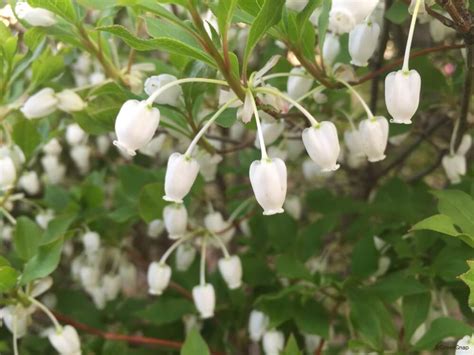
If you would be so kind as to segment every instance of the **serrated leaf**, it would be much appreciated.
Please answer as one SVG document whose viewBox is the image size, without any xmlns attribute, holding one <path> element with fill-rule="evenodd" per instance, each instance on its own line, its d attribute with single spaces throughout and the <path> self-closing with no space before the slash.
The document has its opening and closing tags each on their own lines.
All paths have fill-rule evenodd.
<svg viewBox="0 0 474 355">
<path fill-rule="evenodd" d="M 193 328 L 188 334 L 182 348 L 181 347 L 180 355 L 210 355 L 209 348 L 197 329 Z"/>
<path fill-rule="evenodd" d="M 467 263 L 469 267 L 469 270 L 465 273 L 459 276 L 460 279 L 466 283 L 469 288 L 470 292 L 469 297 L 469 305 L 470 307 L 474 307 L 474 260 L 468 260 Z"/>
<path fill-rule="evenodd" d="M 206 53 L 199 49 L 194 48 L 185 43 L 170 37 L 163 37 L 148 39 L 139 38 L 129 32 L 125 27 L 118 25 L 114 25 L 112 26 L 99 27 L 97 30 L 111 33 L 120 38 L 127 44 L 133 48 L 140 51 L 149 51 L 161 49 L 173 53 L 182 55 L 200 60 L 214 67 L 216 66 L 213 60 Z"/>
</svg>

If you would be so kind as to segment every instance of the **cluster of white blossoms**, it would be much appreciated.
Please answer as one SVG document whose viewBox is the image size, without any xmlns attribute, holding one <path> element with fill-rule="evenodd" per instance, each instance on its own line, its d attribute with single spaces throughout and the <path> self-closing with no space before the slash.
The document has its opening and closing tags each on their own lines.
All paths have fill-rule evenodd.
<svg viewBox="0 0 474 355">
<path fill-rule="evenodd" d="M 51 344 L 60 355 L 81 355 L 81 345 L 79 336 L 75 328 L 69 325 L 61 326 L 53 314 L 44 303 L 40 302 L 37 298 L 50 289 L 53 283 L 52 278 L 48 277 L 34 282 L 32 286 L 18 291 L 22 298 L 22 302 L 12 304 L 0 309 L 0 323 L 5 324 L 6 328 L 12 333 L 14 353 L 18 355 L 18 340 L 26 335 L 31 322 L 31 315 L 40 309 L 50 320 L 54 327 L 46 329 L 43 333 L 49 340 Z"/>
</svg>

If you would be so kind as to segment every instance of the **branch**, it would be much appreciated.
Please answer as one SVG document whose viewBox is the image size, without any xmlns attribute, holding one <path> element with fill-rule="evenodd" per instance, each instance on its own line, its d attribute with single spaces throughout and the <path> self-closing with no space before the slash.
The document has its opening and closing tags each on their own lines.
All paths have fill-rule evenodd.
<svg viewBox="0 0 474 355">
<path fill-rule="evenodd" d="M 183 344 L 184 343 L 175 341 L 157 338 L 146 337 L 142 336 L 131 336 L 122 334 L 112 333 L 107 332 L 94 328 L 83 323 L 77 321 L 67 316 L 57 312 L 53 312 L 57 319 L 63 323 L 68 324 L 86 333 L 90 334 L 95 335 L 102 338 L 107 340 L 118 341 L 124 341 L 130 344 L 145 345 L 153 345 L 178 350 L 182 348 Z M 224 353 L 217 351 L 211 351 L 212 354 L 217 355 L 224 355 Z"/>
<path fill-rule="evenodd" d="M 467 56 L 466 60 L 467 64 L 467 68 L 463 91 L 463 95 L 461 103 L 461 110 L 459 118 L 459 133 L 455 143 L 455 147 L 458 147 L 462 139 L 462 137 L 468 128 L 468 124 L 467 120 L 469 112 L 470 103 L 472 99 L 473 84 L 474 68 L 474 44 L 469 44 L 467 51 Z"/>
</svg>

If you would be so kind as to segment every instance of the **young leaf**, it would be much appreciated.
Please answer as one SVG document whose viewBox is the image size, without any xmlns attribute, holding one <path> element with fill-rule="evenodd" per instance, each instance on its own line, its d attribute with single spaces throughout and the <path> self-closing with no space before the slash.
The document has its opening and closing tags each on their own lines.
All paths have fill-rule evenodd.
<svg viewBox="0 0 474 355">
<path fill-rule="evenodd" d="M 207 345 L 196 328 L 193 328 L 188 334 L 181 350 L 180 355 L 210 355 L 209 349 Z"/>
<path fill-rule="evenodd" d="M 459 276 L 460 279 L 466 283 L 469 288 L 470 292 L 469 297 L 469 305 L 470 307 L 474 307 L 474 260 L 469 260 L 467 261 L 469 268 L 469 270 L 465 273 Z"/>
<path fill-rule="evenodd" d="M 246 46 L 244 54 L 243 64 L 243 68 L 246 68 L 250 56 L 257 43 L 272 26 L 276 24 L 280 21 L 285 0 L 266 0 L 255 19 L 250 29 Z"/>
<path fill-rule="evenodd" d="M 59 263 L 63 244 L 63 238 L 60 238 L 50 243 L 39 247 L 38 252 L 26 265 L 21 279 L 21 282 L 23 285 L 29 282 L 39 278 L 45 277 L 55 270 Z"/>
<path fill-rule="evenodd" d="M 444 190 L 434 192 L 434 195 L 439 199 L 438 208 L 439 212 L 450 217 L 455 225 L 459 226 L 464 233 L 474 236 L 474 200 L 471 196 L 460 190 Z"/>
<path fill-rule="evenodd" d="M 286 344 L 285 348 L 282 355 L 300 355 L 302 354 L 298 348 L 298 345 L 293 335 L 292 334 Z"/>
<path fill-rule="evenodd" d="M 36 121 L 28 120 L 24 119 L 17 122 L 13 127 L 13 131 L 12 135 L 13 139 L 17 145 L 21 148 L 27 160 L 31 157 L 36 148 L 41 142 L 41 137 L 38 131 Z"/>
<path fill-rule="evenodd" d="M 71 22 L 76 22 L 77 17 L 73 3 L 73 1 L 69 0 L 28 0 L 29 4 L 34 7 L 40 7 L 48 10 L 54 13 Z"/>
<path fill-rule="evenodd" d="M 232 20 L 233 14 L 237 5 L 238 0 L 219 0 L 218 4 L 216 8 L 216 15 L 218 23 L 219 31 L 222 34 L 227 33 L 228 28 L 230 25 Z"/>
<path fill-rule="evenodd" d="M 322 52 L 323 47 L 329 23 L 329 15 L 331 8 L 332 4 L 332 0 L 323 0 L 322 8 L 321 13 L 319 17 L 318 24 L 318 39 L 321 52 Z"/>
<path fill-rule="evenodd" d="M 17 281 L 18 276 L 18 272 L 16 270 L 9 266 L 0 266 L 0 293 L 5 292 L 9 290 L 13 287 L 14 287 Z"/>
<path fill-rule="evenodd" d="M 14 237 L 14 246 L 15 250 L 19 257 L 26 261 L 33 257 L 36 253 L 39 245 L 40 245 L 42 237 L 42 231 L 38 225 L 33 221 L 27 217 L 22 216 L 17 219 L 17 223 L 15 232 Z"/>
</svg>

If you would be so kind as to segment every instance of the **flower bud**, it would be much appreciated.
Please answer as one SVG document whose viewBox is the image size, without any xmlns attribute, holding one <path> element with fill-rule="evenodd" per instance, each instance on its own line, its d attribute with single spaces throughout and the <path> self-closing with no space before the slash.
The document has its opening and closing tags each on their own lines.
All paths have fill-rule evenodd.
<svg viewBox="0 0 474 355">
<path fill-rule="evenodd" d="M 262 312 L 255 310 L 253 310 L 250 314 L 248 326 L 249 335 L 251 340 L 258 343 L 266 331 L 268 327 L 269 323 L 269 318 Z"/>
<path fill-rule="evenodd" d="M 87 137 L 87 136 L 86 132 L 76 123 L 74 123 L 67 126 L 65 135 L 67 143 L 72 146 L 78 145 L 84 143 Z"/>
<path fill-rule="evenodd" d="M 332 66 L 340 52 L 341 47 L 340 45 L 339 38 L 338 36 L 331 33 L 327 33 L 327 34 L 324 41 L 322 54 L 324 61 L 325 65 L 330 66 Z"/>
<path fill-rule="evenodd" d="M 235 233 L 235 229 L 229 221 L 225 221 L 221 213 L 219 212 L 213 212 L 206 215 L 204 219 L 204 224 L 206 228 L 213 233 L 218 235 L 216 236 L 222 239 L 225 244 L 231 240 Z"/>
<path fill-rule="evenodd" d="M 46 174 L 49 183 L 56 184 L 60 183 L 63 179 L 66 171 L 66 167 L 59 162 L 58 156 L 54 155 L 46 155 L 41 159 L 41 163 Z"/>
<path fill-rule="evenodd" d="M 334 171 L 338 169 L 340 165 L 336 163 L 340 153 L 340 147 L 336 127 L 332 122 L 324 121 L 317 126 L 304 129 L 302 137 L 305 148 L 312 160 L 320 167 L 322 172 Z"/>
<path fill-rule="evenodd" d="M 451 184 L 459 184 L 461 181 L 461 176 L 464 176 L 466 173 L 466 158 L 462 155 L 455 154 L 453 155 L 447 155 L 443 157 L 442 161 L 442 165 Z"/>
<path fill-rule="evenodd" d="M 96 143 L 98 151 L 100 154 L 100 155 L 104 156 L 108 151 L 109 150 L 111 141 L 108 135 L 101 135 L 96 138 Z"/>
<path fill-rule="evenodd" d="M 329 18 L 329 29 L 338 34 L 350 32 L 354 27 L 356 25 L 363 22 L 373 11 L 377 5 L 379 0 L 366 0 L 362 1 L 358 0 L 333 0 Z"/>
<path fill-rule="evenodd" d="M 112 275 L 108 274 L 103 277 L 103 286 L 106 298 L 109 301 L 115 300 L 117 297 L 120 291 L 121 285 L 121 280 L 119 275 Z"/>
<path fill-rule="evenodd" d="M 93 286 L 86 289 L 86 290 L 91 297 L 97 309 L 102 310 L 105 308 L 107 301 L 106 296 L 105 289 L 97 284 Z"/>
<path fill-rule="evenodd" d="M 237 255 L 231 256 L 225 258 L 221 258 L 218 262 L 218 266 L 219 270 L 229 289 L 233 290 L 239 288 L 242 283 L 242 266 L 240 258 Z"/>
<path fill-rule="evenodd" d="M 47 27 L 55 25 L 58 22 L 54 13 L 48 10 L 42 8 L 36 7 L 32 7 L 25 1 L 21 1 L 16 4 L 15 8 L 15 12 L 19 19 L 25 21 L 32 26 Z"/>
<path fill-rule="evenodd" d="M 86 174 L 90 169 L 90 159 L 91 149 L 89 146 L 85 145 L 76 145 L 78 146 L 73 146 L 73 147 L 70 152 L 71 157 L 77 167 L 79 171 L 82 175 Z"/>
<path fill-rule="evenodd" d="M 365 22 L 356 26 L 349 34 L 349 52 L 352 58 L 351 63 L 354 65 L 361 67 L 366 67 L 368 64 L 368 60 L 371 58 L 377 47 L 379 34 L 380 34 L 380 28 L 377 23 Z"/>
<path fill-rule="evenodd" d="M 284 206 L 285 211 L 292 217 L 296 220 L 300 220 L 302 213 L 302 207 L 301 202 L 299 197 L 295 195 L 296 196 L 291 196 L 286 199 Z"/>
<path fill-rule="evenodd" d="M 286 0 L 286 7 L 297 12 L 299 12 L 303 10 L 306 6 L 308 2 L 308 0 Z"/>
<path fill-rule="evenodd" d="M 263 348 L 266 355 L 277 355 L 281 353 L 284 347 L 284 335 L 282 332 L 275 330 L 271 330 L 264 333 L 263 338 Z"/>
<path fill-rule="evenodd" d="M 56 94 L 56 98 L 59 100 L 57 106 L 60 110 L 68 113 L 82 111 L 86 106 L 85 102 L 82 99 L 77 93 L 71 90 L 66 89 Z"/>
<path fill-rule="evenodd" d="M 173 204 L 165 207 L 163 211 L 163 218 L 165 227 L 170 239 L 178 239 L 186 234 L 187 226 L 188 214 L 186 209 L 183 204 Z"/>
<path fill-rule="evenodd" d="M 253 191 L 258 202 L 264 210 L 263 215 L 271 215 L 284 212 L 282 207 L 285 201 L 287 186 L 287 171 L 286 166 L 283 160 L 276 158 L 272 159 L 264 159 L 253 162 L 250 167 L 250 179 Z"/>
<path fill-rule="evenodd" d="M 100 273 L 99 269 L 93 266 L 83 265 L 82 265 L 80 269 L 80 279 L 81 283 L 86 290 L 91 290 L 98 285 L 100 274 L 98 273 Z"/>
<path fill-rule="evenodd" d="M 37 173 L 34 171 L 30 171 L 25 173 L 20 177 L 19 182 L 19 186 L 29 195 L 37 195 L 40 190 L 40 182 Z M 3 171 L 0 167 L 0 169 L 3 174 Z"/>
<path fill-rule="evenodd" d="M 385 80 L 385 100 L 388 111 L 392 117 L 392 123 L 411 124 L 411 120 L 417 110 L 419 105 L 421 86 L 421 78 L 417 71 L 413 70 L 406 72 L 399 70 L 399 71 L 388 74 Z"/>
<path fill-rule="evenodd" d="M 145 82 L 145 91 L 147 95 L 151 95 L 157 90 L 165 85 L 178 80 L 175 76 L 168 74 L 161 74 L 161 75 L 149 77 Z M 166 105 L 177 106 L 179 102 L 179 99 L 182 95 L 182 89 L 178 84 L 169 88 L 163 92 L 156 98 L 154 102 L 158 104 Z"/>
<path fill-rule="evenodd" d="M 164 223 L 161 219 L 154 219 L 156 220 L 152 220 L 148 225 L 147 231 L 147 235 L 151 238 L 155 239 L 165 230 Z"/>
<path fill-rule="evenodd" d="M 49 209 L 45 211 L 39 212 L 35 217 L 36 224 L 37 223 L 42 229 L 46 229 L 50 221 L 54 218 L 54 214 L 53 210 Z"/>
<path fill-rule="evenodd" d="M 81 346 L 79 337 L 77 332 L 75 328 L 69 325 L 65 325 L 60 331 L 54 331 L 50 333 L 48 337 L 50 342 L 59 354 L 64 355 L 77 355 L 81 353 Z"/>
<path fill-rule="evenodd" d="M 168 286 L 170 280 L 171 274 L 171 268 L 167 265 L 156 262 L 152 262 L 149 266 L 147 276 L 149 288 L 149 293 L 153 295 L 161 295 Z"/>
<path fill-rule="evenodd" d="M 367 118 L 359 123 L 359 131 L 362 139 L 364 151 L 368 158 L 369 162 L 376 162 L 385 159 L 385 151 L 387 144 L 388 140 L 388 136 L 389 126 L 387 120 L 383 117 Z"/>
<path fill-rule="evenodd" d="M 182 203 L 184 198 L 189 192 L 199 172 L 199 165 L 195 159 L 179 153 L 173 153 L 168 160 L 167 169 L 165 179 L 165 195 L 163 199 L 171 202 Z"/>
<path fill-rule="evenodd" d="M 201 318 L 205 319 L 210 318 L 214 316 L 214 310 L 216 301 L 215 298 L 215 294 L 214 287 L 210 284 L 206 284 L 204 285 L 199 285 L 194 287 L 192 291 L 193 299 L 196 307 L 200 314 Z"/>
<path fill-rule="evenodd" d="M 99 251 L 101 244 L 100 236 L 97 232 L 91 231 L 89 231 L 84 234 L 82 238 L 82 241 L 85 253 L 88 255 L 92 255 L 97 253 Z"/>
<path fill-rule="evenodd" d="M 11 305 L 0 309 L 0 321 L 2 320 L 10 332 L 13 333 L 15 330 L 17 338 L 21 338 L 26 335 L 28 326 L 30 322 L 30 314 L 35 310 L 32 307 L 26 308 L 18 304 L 19 305 Z"/>
<path fill-rule="evenodd" d="M 146 101 L 128 100 L 122 106 L 115 122 L 115 129 L 117 140 L 112 143 L 132 156 L 136 155 L 135 151 L 147 145 L 153 137 L 160 121 L 160 111 L 156 108 L 149 106 Z"/>
<path fill-rule="evenodd" d="M 287 84 L 287 92 L 290 97 L 294 99 L 298 99 L 308 93 L 312 86 L 314 82 L 312 78 L 307 78 L 300 76 L 289 76 Z M 297 67 L 291 70 L 289 74 L 307 75 L 306 71 L 303 68 Z"/>
<path fill-rule="evenodd" d="M 38 92 L 28 98 L 28 100 L 22 105 L 21 111 L 27 119 L 34 119 L 43 117 L 49 115 L 55 111 L 57 107 L 58 101 L 53 89 L 49 88 L 44 88 Z"/>
<path fill-rule="evenodd" d="M 42 149 L 45 154 L 50 155 L 54 155 L 56 156 L 61 154 L 62 148 L 59 142 L 56 138 L 52 138 L 48 143 L 44 145 Z"/>
<path fill-rule="evenodd" d="M 176 269 L 183 272 L 188 270 L 195 258 L 196 254 L 196 250 L 192 245 L 186 244 L 180 244 L 177 249 L 176 254 L 175 260 L 176 262 Z"/>
<path fill-rule="evenodd" d="M 13 188 L 17 175 L 16 168 L 14 163 L 12 159 L 5 150 L 4 156 L 0 156 L 0 190 L 5 190 Z"/>
</svg>

